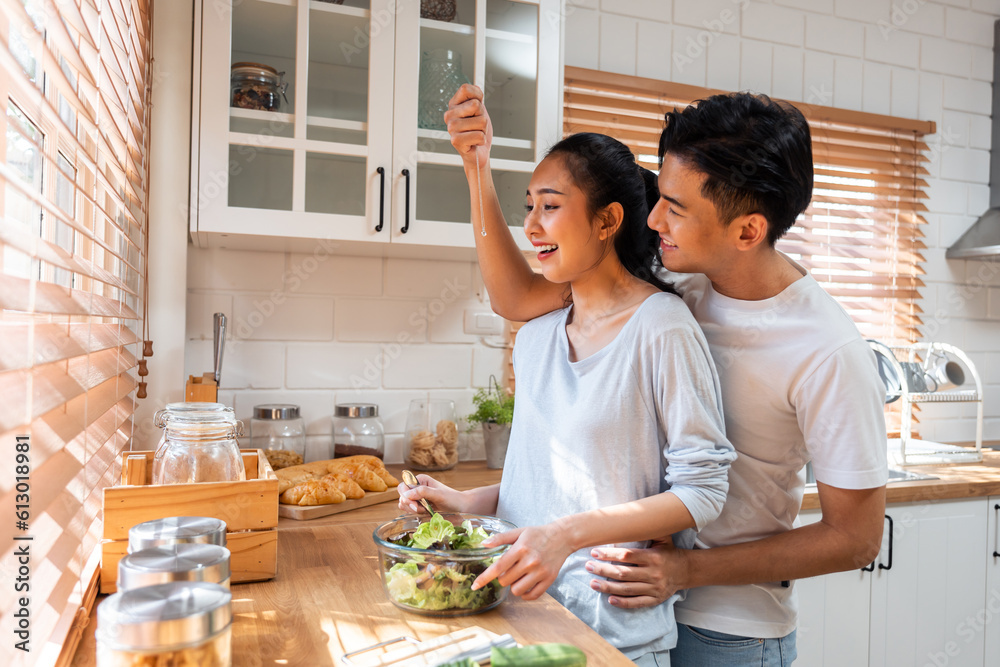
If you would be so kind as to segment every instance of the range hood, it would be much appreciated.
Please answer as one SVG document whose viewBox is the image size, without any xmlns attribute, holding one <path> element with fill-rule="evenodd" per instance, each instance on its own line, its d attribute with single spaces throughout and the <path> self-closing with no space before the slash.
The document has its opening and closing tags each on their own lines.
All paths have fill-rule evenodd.
<svg viewBox="0 0 1000 667">
<path fill-rule="evenodd" d="M 995 21 L 994 26 L 994 72 L 992 90 L 992 131 L 990 165 L 990 207 L 946 252 L 947 259 L 992 258 L 1000 259 L 1000 125 L 1000 48 L 1000 21 Z"/>
</svg>

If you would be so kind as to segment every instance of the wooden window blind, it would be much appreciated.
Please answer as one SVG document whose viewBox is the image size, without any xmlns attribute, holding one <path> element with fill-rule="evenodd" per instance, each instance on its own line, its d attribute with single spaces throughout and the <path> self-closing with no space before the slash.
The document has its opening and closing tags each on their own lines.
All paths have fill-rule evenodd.
<svg viewBox="0 0 1000 667">
<path fill-rule="evenodd" d="M 892 344 L 916 342 L 921 321 L 920 295 L 924 241 L 927 148 L 922 136 L 936 132 L 934 123 L 792 102 L 804 114 L 811 127 L 814 163 L 814 191 L 811 205 L 776 246 L 804 266 L 849 313 L 864 336 Z M 586 131 L 606 133 L 628 144 L 644 167 L 658 170 L 658 144 L 666 111 L 723 91 L 566 66 L 564 96 L 564 135 Z"/>
<path fill-rule="evenodd" d="M 812 132 L 815 180 L 812 203 L 777 246 L 805 267 L 850 313 L 864 336 L 894 343 L 915 342 L 920 324 L 919 288 L 923 286 L 921 269 L 925 218 L 927 146 L 921 137 L 936 130 L 932 123 L 791 102 L 805 114 Z M 658 170 L 658 143 L 665 112 L 723 91 L 577 68 L 565 68 L 564 134 L 591 131 L 609 134 L 628 144 L 644 167 Z"/>
<path fill-rule="evenodd" d="M 151 37 L 149 0 L 0 0 L 0 99 L 4 104 L 0 178 L 0 456 L 4 458 L 0 480 L 3 585 L 0 589 L 0 608 L 3 612 L 0 664 L 67 664 L 87 619 L 82 609 L 94 589 L 102 491 L 118 474 L 115 459 L 131 438 L 136 384 L 136 368 L 143 323 L 147 230 L 148 136 Z M 16 649 L 13 617 L 21 596 L 30 598 L 30 653 Z M 14 550 L 29 548 L 29 591 L 16 592 L 13 584 L 19 565 Z M 15 471 L 15 445 L 28 436 L 27 468 Z M 15 523 L 15 505 L 26 505 L 27 527 Z M 28 503 L 15 473 L 26 470 Z"/>
</svg>

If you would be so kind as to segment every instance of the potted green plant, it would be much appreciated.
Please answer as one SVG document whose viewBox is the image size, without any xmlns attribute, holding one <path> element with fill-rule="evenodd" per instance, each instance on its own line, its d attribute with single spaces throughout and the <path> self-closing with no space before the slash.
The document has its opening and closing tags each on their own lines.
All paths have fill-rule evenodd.
<svg viewBox="0 0 1000 667">
<path fill-rule="evenodd" d="M 514 394 L 501 388 L 495 378 L 491 374 L 489 386 L 478 390 L 472 399 L 477 410 L 466 417 L 470 430 L 481 424 L 483 433 L 487 467 L 494 469 L 502 468 L 510 435 L 514 406 Z"/>
</svg>

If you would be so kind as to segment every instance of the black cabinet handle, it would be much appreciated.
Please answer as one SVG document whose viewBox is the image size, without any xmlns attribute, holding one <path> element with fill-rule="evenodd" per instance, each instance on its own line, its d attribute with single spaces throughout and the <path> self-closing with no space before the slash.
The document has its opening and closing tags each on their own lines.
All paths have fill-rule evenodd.
<svg viewBox="0 0 1000 667">
<path fill-rule="evenodd" d="M 875 561 L 871 561 L 873 562 L 868 565 L 860 569 L 863 571 L 868 572 L 873 572 L 875 568 Z"/>
<path fill-rule="evenodd" d="M 994 505 L 995 515 L 996 519 L 995 520 L 995 539 L 993 555 L 994 558 L 1000 558 L 1000 546 L 998 546 L 998 540 L 1000 538 L 997 534 L 1000 530 L 1000 503 Z"/>
<path fill-rule="evenodd" d="M 375 232 L 381 232 L 384 224 L 384 200 L 385 178 L 385 168 L 380 166 L 376 170 L 380 177 L 380 188 L 379 211 L 379 220 L 378 224 L 375 228 Z"/>
<path fill-rule="evenodd" d="M 881 570 L 891 570 L 893 558 L 893 541 L 894 523 L 892 517 L 886 514 L 885 518 L 888 519 L 889 523 L 888 565 L 885 565 L 880 562 L 877 567 Z"/>
<path fill-rule="evenodd" d="M 408 232 L 410 221 L 410 173 L 408 169 L 403 169 L 401 173 L 405 178 L 405 203 L 404 224 L 400 231 L 404 234 Z"/>
</svg>

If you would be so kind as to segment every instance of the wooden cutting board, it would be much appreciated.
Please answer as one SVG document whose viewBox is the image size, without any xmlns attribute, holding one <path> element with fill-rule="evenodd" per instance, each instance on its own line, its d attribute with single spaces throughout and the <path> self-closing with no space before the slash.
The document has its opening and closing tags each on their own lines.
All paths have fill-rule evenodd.
<svg viewBox="0 0 1000 667">
<path fill-rule="evenodd" d="M 331 515 L 390 501 L 397 502 L 399 495 L 397 488 L 393 487 L 383 492 L 366 492 L 363 498 L 345 500 L 344 502 L 333 504 L 310 506 L 301 506 L 285 504 L 279 502 L 278 509 L 279 516 L 297 520 L 307 520 Z"/>
</svg>

